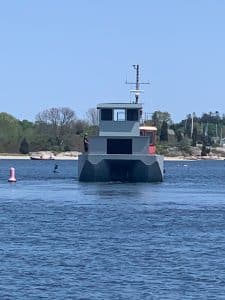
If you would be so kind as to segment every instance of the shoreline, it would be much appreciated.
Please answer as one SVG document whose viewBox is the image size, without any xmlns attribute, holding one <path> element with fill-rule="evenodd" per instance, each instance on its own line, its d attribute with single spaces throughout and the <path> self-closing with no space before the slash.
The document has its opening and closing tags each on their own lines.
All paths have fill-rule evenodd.
<svg viewBox="0 0 225 300">
<path fill-rule="evenodd" d="M 46 157 L 41 158 L 40 156 L 34 155 L 13 154 L 4 153 L 0 153 L 0 160 L 8 159 L 9 160 L 31 160 L 31 156 L 32 157 L 37 160 L 78 160 L 78 156 L 77 154 L 75 155 L 69 154 L 65 155 L 64 153 L 60 153 L 51 157 L 52 158 Z M 209 160 L 225 160 L 225 158 L 224 157 L 214 156 L 200 157 L 192 156 L 188 157 L 180 156 L 164 156 L 164 161 L 190 161 Z"/>
<path fill-rule="evenodd" d="M 225 160 L 225 158 L 224 157 L 214 156 L 201 156 L 203 157 L 199 156 L 198 157 L 196 156 L 186 157 L 182 156 L 172 157 L 164 156 L 164 161 L 196 161 L 213 160 L 221 161 Z"/>
<path fill-rule="evenodd" d="M 16 156 L 12 155 L 7 156 L 3 155 L 5 156 L 0 155 L 0 160 L 33 160 L 29 157 L 31 156 L 18 156 L 20 155 Z M 36 159 L 39 160 L 53 160 L 51 161 L 57 160 L 55 161 L 60 160 L 78 160 L 78 157 L 55 157 L 57 158 L 47 159 L 49 158 L 45 159 Z"/>
<path fill-rule="evenodd" d="M 9 154 L 1 154 L 0 152 L 0 160 L 32 160 L 31 157 L 32 157 L 31 155 Z M 33 156 L 37 159 L 36 160 L 69 160 L 78 160 L 78 156 L 58 155 L 56 155 L 51 158 L 47 157 L 39 158 L 41 157 L 37 157 Z"/>
</svg>

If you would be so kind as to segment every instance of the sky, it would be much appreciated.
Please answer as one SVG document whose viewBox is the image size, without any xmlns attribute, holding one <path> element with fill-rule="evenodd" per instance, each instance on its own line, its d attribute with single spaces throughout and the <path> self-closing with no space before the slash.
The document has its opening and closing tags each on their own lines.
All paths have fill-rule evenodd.
<svg viewBox="0 0 225 300">
<path fill-rule="evenodd" d="M 103 102 L 126 102 L 131 100 L 130 93 L 131 86 L 125 84 L 126 79 L 135 82 L 135 71 L 131 65 L 140 64 L 140 81 L 149 81 L 150 85 L 143 85 L 144 92 L 140 99 L 147 114 L 157 110 L 169 112 L 174 123 L 184 119 L 188 113 L 195 112 L 199 117 L 203 112 L 218 111 L 225 114 L 225 0 L 81 0 L 0 0 L 0 112 L 6 112 L 21 120 L 25 119 L 33 121 L 39 112 L 54 107 L 68 107 L 75 111 L 78 118 L 84 118 L 88 110 Z"/>
</svg>

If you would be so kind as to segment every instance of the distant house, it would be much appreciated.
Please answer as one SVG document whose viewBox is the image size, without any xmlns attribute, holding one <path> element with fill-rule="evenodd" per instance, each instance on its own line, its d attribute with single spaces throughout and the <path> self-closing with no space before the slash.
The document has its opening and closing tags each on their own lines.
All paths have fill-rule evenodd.
<svg viewBox="0 0 225 300">
<path fill-rule="evenodd" d="M 221 147 L 225 147 L 225 138 L 221 138 L 223 139 L 220 139 L 220 145 Z"/>
<path fill-rule="evenodd" d="M 175 131 L 172 129 L 168 129 L 168 143 L 173 143 L 171 144 L 176 143 L 177 140 L 176 137 Z"/>
<path fill-rule="evenodd" d="M 214 136 L 216 137 L 211 137 L 211 140 L 213 144 L 220 144 L 220 140 L 221 141 L 219 137 L 217 136 L 218 137 Z"/>
</svg>

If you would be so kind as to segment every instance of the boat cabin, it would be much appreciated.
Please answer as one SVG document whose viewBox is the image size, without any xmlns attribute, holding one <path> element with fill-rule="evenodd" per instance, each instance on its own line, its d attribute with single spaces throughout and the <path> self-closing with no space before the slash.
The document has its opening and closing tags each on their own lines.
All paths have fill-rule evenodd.
<svg viewBox="0 0 225 300">
<path fill-rule="evenodd" d="M 139 136 L 140 134 L 139 128 L 142 111 L 142 105 L 138 103 L 105 103 L 97 105 L 99 120 L 99 136 Z"/>
<path fill-rule="evenodd" d="M 97 105 L 99 122 L 99 136 L 90 139 L 89 154 L 127 154 L 155 154 L 156 127 L 146 126 L 140 126 L 142 114 L 142 105 L 139 103 L 105 103 Z"/>
<path fill-rule="evenodd" d="M 156 138 L 157 128 L 154 126 L 140 126 L 140 134 L 141 136 L 145 136 L 149 137 L 149 146 L 148 150 L 149 154 L 155 154 L 156 152 Z"/>
</svg>

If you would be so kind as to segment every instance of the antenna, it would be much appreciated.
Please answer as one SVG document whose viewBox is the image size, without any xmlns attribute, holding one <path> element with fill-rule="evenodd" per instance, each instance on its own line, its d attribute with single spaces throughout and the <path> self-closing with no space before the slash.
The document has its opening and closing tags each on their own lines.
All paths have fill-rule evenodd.
<svg viewBox="0 0 225 300">
<path fill-rule="evenodd" d="M 138 103 L 140 93 L 144 91 L 141 91 L 140 89 L 140 85 L 143 84 L 149 84 L 149 82 L 140 82 L 139 79 L 139 64 L 135 65 L 133 65 L 133 66 L 136 71 L 136 81 L 135 83 L 131 82 L 127 82 L 126 80 L 126 84 L 134 84 L 136 85 L 136 89 L 135 90 L 131 90 L 131 92 L 135 93 L 135 103 Z"/>
</svg>

